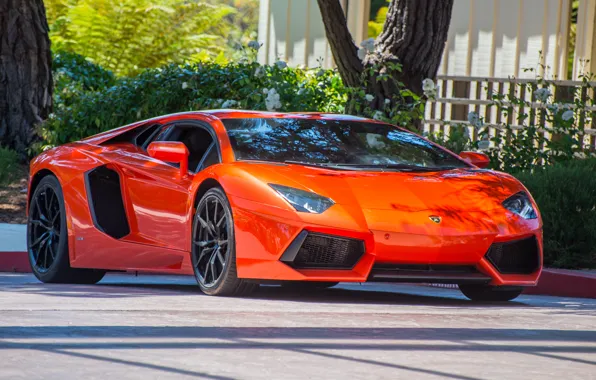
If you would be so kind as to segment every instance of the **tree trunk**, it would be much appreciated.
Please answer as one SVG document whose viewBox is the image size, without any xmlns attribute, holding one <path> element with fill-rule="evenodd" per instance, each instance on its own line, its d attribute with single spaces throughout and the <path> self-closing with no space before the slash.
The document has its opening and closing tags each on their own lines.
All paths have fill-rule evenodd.
<svg viewBox="0 0 596 380">
<path fill-rule="evenodd" d="M 35 139 L 35 125 L 45 119 L 51 111 L 52 103 L 52 80 L 50 42 L 48 34 L 48 27 L 43 0 L 0 0 L 0 145 L 15 149 L 23 159 L 27 157 L 27 149 Z"/>
<path fill-rule="evenodd" d="M 402 64 L 402 72 L 398 79 L 404 83 L 408 88 L 418 95 L 422 95 L 422 81 L 427 78 L 434 79 L 440 64 L 448 34 L 453 4 L 453 0 L 393 0 L 389 8 L 383 31 L 377 40 L 377 49 L 383 56 L 382 60 L 391 60 L 396 59 Z"/>
<path fill-rule="evenodd" d="M 360 75 L 363 70 L 363 64 L 358 55 L 358 47 L 355 45 L 348 27 L 344 12 L 339 0 L 318 0 L 319 7 L 332 53 L 339 72 L 345 85 L 349 87 L 357 87 L 361 85 Z"/>
<path fill-rule="evenodd" d="M 358 56 L 358 49 L 355 45 L 349 32 L 343 10 L 338 0 L 318 0 L 319 6 L 332 52 L 340 74 L 345 84 L 350 87 L 366 87 L 367 93 L 375 95 L 375 100 L 372 105 L 373 109 L 383 109 L 384 99 L 390 99 L 394 96 L 396 88 L 390 81 L 378 82 L 378 74 L 386 74 L 403 83 L 410 90 L 419 96 L 423 96 L 422 81 L 427 78 L 434 79 L 441 61 L 450 23 L 453 0 L 393 0 L 390 4 L 383 31 L 376 42 L 374 53 L 368 55 L 362 63 Z M 367 75 L 364 84 L 360 78 L 365 68 L 376 65 L 383 71 Z M 400 63 L 402 72 L 389 69 L 389 63 Z"/>
</svg>

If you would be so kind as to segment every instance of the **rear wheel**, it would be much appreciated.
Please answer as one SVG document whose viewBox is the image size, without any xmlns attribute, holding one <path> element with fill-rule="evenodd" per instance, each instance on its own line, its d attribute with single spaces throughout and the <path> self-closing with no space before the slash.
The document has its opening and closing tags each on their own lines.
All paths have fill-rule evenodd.
<svg viewBox="0 0 596 380">
<path fill-rule="evenodd" d="M 29 210 L 27 229 L 27 241 L 29 261 L 34 275 L 41 281 L 45 283 L 70 283 L 93 284 L 101 280 L 105 274 L 105 271 L 97 270 L 71 268 L 69 260 L 68 238 L 64 200 L 62 191 L 59 181 L 53 176 L 47 176 L 42 179 L 32 195 Z"/>
<path fill-rule="evenodd" d="M 193 226 L 193 233 L 192 262 L 196 279 L 202 291 L 207 295 L 222 296 L 238 296 L 250 294 L 258 285 L 238 278 L 237 274 L 234 227 L 231 208 L 224 192 L 219 188 L 211 188 L 201 199 L 196 210 Z"/>
<path fill-rule="evenodd" d="M 460 291 L 468 298 L 474 301 L 498 301 L 503 302 L 512 300 L 518 297 L 523 291 L 522 287 L 499 286 L 481 285 L 460 284 L 459 287 Z"/>
</svg>

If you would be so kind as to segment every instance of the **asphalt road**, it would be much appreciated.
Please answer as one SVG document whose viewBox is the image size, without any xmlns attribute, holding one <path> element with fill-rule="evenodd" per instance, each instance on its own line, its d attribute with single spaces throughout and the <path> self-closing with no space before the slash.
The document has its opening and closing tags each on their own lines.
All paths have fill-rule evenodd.
<svg viewBox="0 0 596 380">
<path fill-rule="evenodd" d="M 455 290 L 403 285 L 347 285 L 311 294 L 270 287 L 262 288 L 251 298 L 215 298 L 202 295 L 188 277 L 111 275 L 95 286 L 43 285 L 32 276 L 0 273 L 0 379 L 174 379 L 194 378 L 217 379 L 501 379 L 596 379 L 596 300 L 525 296 L 507 304 L 472 304 Z"/>
</svg>

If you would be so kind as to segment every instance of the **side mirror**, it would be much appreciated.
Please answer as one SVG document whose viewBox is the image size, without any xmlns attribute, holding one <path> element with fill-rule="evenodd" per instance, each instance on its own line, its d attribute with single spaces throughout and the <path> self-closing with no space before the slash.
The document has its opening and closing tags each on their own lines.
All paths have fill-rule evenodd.
<svg viewBox="0 0 596 380">
<path fill-rule="evenodd" d="M 149 156 L 165 162 L 176 163 L 180 164 L 180 177 L 186 176 L 188 172 L 188 160 L 189 152 L 186 146 L 182 142 L 168 141 L 151 142 L 147 149 Z"/>
<path fill-rule="evenodd" d="M 477 152 L 464 151 L 459 154 L 460 157 L 467 162 L 480 168 L 487 168 L 490 163 L 490 159 L 486 154 Z"/>
</svg>

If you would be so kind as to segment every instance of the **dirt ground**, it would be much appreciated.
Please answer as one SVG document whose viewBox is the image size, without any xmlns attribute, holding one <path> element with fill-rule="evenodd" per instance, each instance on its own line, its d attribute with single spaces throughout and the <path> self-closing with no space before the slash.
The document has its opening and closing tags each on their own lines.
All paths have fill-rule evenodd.
<svg viewBox="0 0 596 380">
<path fill-rule="evenodd" d="M 23 167 L 19 172 L 18 178 L 7 185 L 0 185 L 0 223 L 5 223 L 22 224 L 26 223 L 26 218 L 25 214 L 27 197 L 27 168 Z"/>
</svg>

